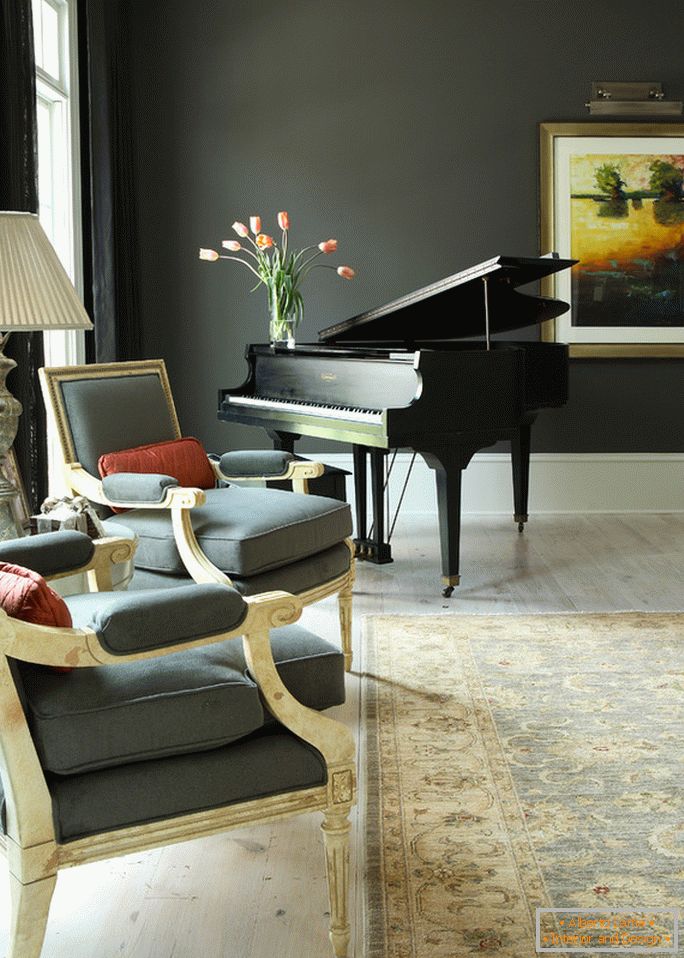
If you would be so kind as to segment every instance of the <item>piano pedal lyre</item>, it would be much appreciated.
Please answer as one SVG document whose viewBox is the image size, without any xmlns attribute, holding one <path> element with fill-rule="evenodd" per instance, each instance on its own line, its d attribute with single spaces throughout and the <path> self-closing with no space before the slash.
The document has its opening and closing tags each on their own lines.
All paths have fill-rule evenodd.
<svg viewBox="0 0 684 958">
<path fill-rule="evenodd" d="M 514 522 L 517 522 L 518 526 L 518 532 L 520 533 L 524 532 L 525 524 L 528 520 L 528 514 L 514 514 Z"/>
</svg>

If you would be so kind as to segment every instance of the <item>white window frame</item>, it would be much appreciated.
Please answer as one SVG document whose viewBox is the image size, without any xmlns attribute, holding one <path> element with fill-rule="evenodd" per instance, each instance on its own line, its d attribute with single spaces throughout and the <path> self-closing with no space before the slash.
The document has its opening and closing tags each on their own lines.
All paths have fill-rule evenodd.
<svg viewBox="0 0 684 958">
<path fill-rule="evenodd" d="M 58 15 L 59 43 L 59 78 L 36 66 L 36 97 L 49 108 L 52 138 L 57 147 L 48 160 L 52 168 L 52 202 L 53 216 L 50 223 L 40 220 L 51 239 L 79 295 L 83 299 L 83 280 L 78 77 L 77 0 L 42 0 L 55 9 Z M 46 366 L 60 366 L 85 363 L 85 345 L 84 330 L 45 331 L 43 337 Z M 60 469 L 61 455 L 53 424 L 48 423 L 48 467 L 50 492 L 63 495 L 66 491 Z M 46 162 L 39 145 L 39 165 Z"/>
</svg>

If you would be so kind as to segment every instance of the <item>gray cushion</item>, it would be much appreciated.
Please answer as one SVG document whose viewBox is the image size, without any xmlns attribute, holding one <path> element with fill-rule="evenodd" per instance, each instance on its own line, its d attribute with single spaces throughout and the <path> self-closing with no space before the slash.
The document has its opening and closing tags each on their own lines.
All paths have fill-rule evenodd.
<svg viewBox="0 0 684 958">
<path fill-rule="evenodd" d="M 310 708 L 320 710 L 343 704 L 345 700 L 345 673 L 344 656 L 339 647 L 298 625 L 298 624 L 271 630 L 271 648 L 278 672 L 285 686 L 298 701 Z M 230 651 L 231 661 L 236 668 L 241 666 L 245 674 L 249 675 L 241 643 L 234 643 Z"/>
<path fill-rule="evenodd" d="M 178 480 L 171 476 L 160 474 L 130 473 L 115 473 L 105 477 L 102 483 L 104 492 L 107 498 L 114 502 L 133 503 L 139 503 L 162 502 L 168 488 L 179 485 Z"/>
<path fill-rule="evenodd" d="M 300 702 L 308 707 L 320 710 L 342 704 L 345 700 L 345 681 L 344 656 L 339 648 L 297 623 L 271 630 L 270 636 L 273 657 L 280 675 L 286 687 Z M 80 628 L 90 625 L 102 601 L 102 595 L 94 593 L 67 597 L 66 601 L 72 615 L 74 626 Z M 241 641 L 230 640 L 209 647 L 218 651 L 217 660 L 242 674 L 248 674 Z M 154 661 L 161 663 L 183 663 L 183 653 L 176 653 Z M 172 585 L 172 577 L 166 576 L 164 585 Z M 133 669 L 138 663 L 127 663 L 123 668 Z M 83 674 L 100 670 L 80 669 Z M 215 661 L 207 649 L 208 662 Z M 200 586 L 191 586 L 181 589 L 196 588 Z"/>
<path fill-rule="evenodd" d="M 318 752 L 277 725 L 266 731 L 219 749 L 131 764 L 68 777 L 48 775 L 48 784 L 53 800 L 53 813 L 58 841 L 66 842 L 101 832 L 209 809 L 294 790 L 324 785 L 327 779 L 325 764 Z"/>
<path fill-rule="evenodd" d="M 244 667 L 239 657 L 235 666 L 226 647 L 241 641 L 230 640 L 197 649 L 188 650 L 156 659 L 118 665 L 76 669 L 69 674 L 58 674 L 34 665 L 19 663 L 30 727 L 44 769 L 66 775 L 169 755 L 214 748 L 241 738 L 263 725 L 263 712 L 256 686 L 244 673 Z M 74 607 L 77 597 L 69 597 L 68 604 Z"/>
<path fill-rule="evenodd" d="M 160 377 L 153 373 L 142 375 L 87 378 L 62 382 L 60 386 L 73 439 L 77 459 L 91 475 L 98 475 L 98 459 L 103 453 L 132 448 L 141 445 L 171 440 L 176 436 Z"/>
<path fill-rule="evenodd" d="M 336 500 L 269 489 L 229 486 L 228 488 L 207 490 L 206 504 L 191 511 L 192 523 L 201 547 L 212 563 L 231 576 L 249 577 L 278 568 L 328 549 L 351 534 L 352 526 L 349 506 Z M 176 574 L 186 573 L 175 543 L 169 511 L 135 509 L 125 513 L 125 524 L 140 537 L 135 559 L 135 567 Z"/>
<path fill-rule="evenodd" d="M 283 590 L 294 594 L 298 594 L 327 583 L 348 571 L 351 561 L 350 551 L 343 542 L 329 549 L 275 570 L 243 579 L 235 576 L 230 577 L 232 584 L 242 595 L 252 595 L 275 590 Z M 180 576 L 137 568 L 128 590 L 176 588 L 191 581 L 187 575 Z"/>
<path fill-rule="evenodd" d="M 295 458 L 292 453 L 276 450 L 236 450 L 225 453 L 220 459 L 220 469 L 226 475 L 231 477 L 278 476 L 286 472 L 290 462 Z"/>
<path fill-rule="evenodd" d="M 103 647 L 113 655 L 122 655 L 159 648 L 226 632 L 237 628 L 246 615 L 247 607 L 241 595 L 234 589 L 216 584 L 191 584 L 172 591 L 156 591 L 120 592 L 96 595 L 96 602 L 91 607 L 92 616 L 89 622 L 81 622 L 81 627 L 87 625 L 95 631 Z M 74 595 L 69 605 L 76 605 L 80 597 Z"/>
<path fill-rule="evenodd" d="M 44 576 L 48 576 L 86 565 L 93 556 L 94 548 L 92 541 L 86 534 L 72 530 L 66 530 L 4 541 L 0 543 L 0 562 L 15 564 L 28 568 Z"/>
</svg>

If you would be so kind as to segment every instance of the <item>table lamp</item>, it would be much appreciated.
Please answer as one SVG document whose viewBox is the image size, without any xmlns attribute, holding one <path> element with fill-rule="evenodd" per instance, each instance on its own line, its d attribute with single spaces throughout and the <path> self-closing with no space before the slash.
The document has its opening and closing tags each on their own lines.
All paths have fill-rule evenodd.
<svg viewBox="0 0 684 958">
<path fill-rule="evenodd" d="M 22 408 L 20 402 L 11 395 L 5 383 L 8 373 L 17 365 L 14 360 L 5 356 L 3 351 L 10 334 L 16 331 L 32 332 L 49 330 L 92 329 L 93 325 L 53 247 L 34 213 L 0 211 L 0 462 L 4 467 L 4 461 L 14 442 Z M 12 500 L 19 493 L 3 472 L 0 476 L 0 540 L 22 535 L 12 511 Z"/>
</svg>

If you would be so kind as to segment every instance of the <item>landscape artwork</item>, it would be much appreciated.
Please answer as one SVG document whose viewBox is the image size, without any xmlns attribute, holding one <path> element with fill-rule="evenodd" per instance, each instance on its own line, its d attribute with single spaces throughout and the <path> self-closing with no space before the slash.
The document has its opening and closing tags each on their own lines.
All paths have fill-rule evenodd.
<svg viewBox="0 0 684 958">
<path fill-rule="evenodd" d="M 606 153 L 569 155 L 571 256 L 581 262 L 572 270 L 572 327 L 684 327 L 684 154 Z"/>
</svg>

